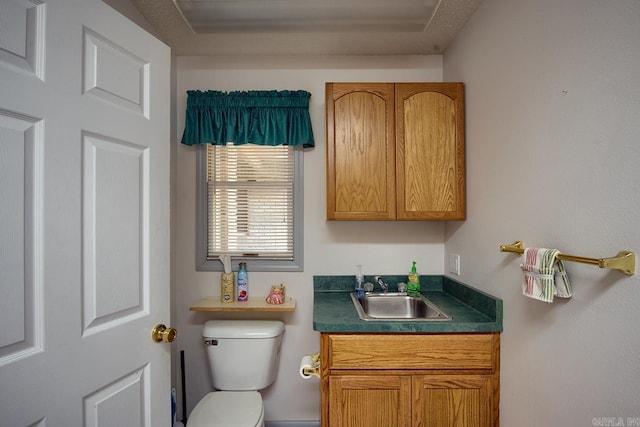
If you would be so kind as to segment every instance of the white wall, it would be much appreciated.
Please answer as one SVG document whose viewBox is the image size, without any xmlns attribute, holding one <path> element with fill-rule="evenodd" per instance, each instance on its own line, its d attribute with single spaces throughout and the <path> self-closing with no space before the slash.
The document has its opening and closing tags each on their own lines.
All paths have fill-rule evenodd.
<svg viewBox="0 0 640 427">
<path fill-rule="evenodd" d="M 591 257 L 613 256 L 620 250 L 640 251 L 640 228 L 638 223 L 640 167 L 640 2 L 633 0 L 485 0 L 444 57 L 444 80 L 466 82 L 468 220 L 445 225 L 446 252 L 462 255 L 462 279 L 503 299 L 505 312 L 502 340 L 501 424 L 505 426 L 569 426 L 608 425 L 602 417 L 640 418 L 640 335 L 637 330 L 640 319 L 640 278 L 583 264 L 566 263 L 574 289 L 574 298 L 549 305 L 522 297 L 520 289 L 520 257 L 499 252 L 499 245 L 522 239 L 527 246 L 552 247 L 569 254 Z"/>
<path fill-rule="evenodd" d="M 301 355 L 319 351 L 319 335 L 312 329 L 313 288 L 312 275 L 355 274 L 357 264 L 363 264 L 365 274 L 404 274 L 415 259 L 422 274 L 442 274 L 444 253 L 444 226 L 442 222 L 327 222 L 325 196 L 325 117 L 324 84 L 329 81 L 442 81 L 442 60 L 441 56 L 422 57 L 282 57 L 230 58 L 178 57 L 176 102 L 177 126 L 176 145 L 180 139 L 184 126 L 186 91 L 191 89 L 240 90 L 302 89 L 312 93 L 310 111 L 316 147 L 304 153 L 304 273 L 269 273 L 249 272 L 250 296 L 266 296 L 271 284 L 285 283 L 288 295 L 298 300 L 295 313 L 258 315 L 248 314 L 219 315 L 190 312 L 188 308 L 202 297 L 220 295 L 220 273 L 195 271 L 195 171 L 196 149 L 181 145 L 177 148 L 176 237 L 174 244 L 176 248 L 174 298 L 175 317 L 173 321 L 180 333 L 177 349 L 185 351 L 187 406 L 189 411 L 211 387 L 201 336 L 201 325 L 209 318 L 277 318 L 285 321 L 286 327 L 279 374 L 275 384 L 264 393 L 267 420 L 319 420 L 320 393 L 318 380 L 301 380 L 297 372 Z M 179 361 L 176 357 L 174 369 L 179 370 Z M 183 414 L 179 408 L 178 419 Z"/>
</svg>

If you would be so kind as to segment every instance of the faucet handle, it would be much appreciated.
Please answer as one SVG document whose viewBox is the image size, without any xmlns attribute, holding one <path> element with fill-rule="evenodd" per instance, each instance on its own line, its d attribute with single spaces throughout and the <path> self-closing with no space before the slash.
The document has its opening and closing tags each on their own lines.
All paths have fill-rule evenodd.
<svg viewBox="0 0 640 427">
<path fill-rule="evenodd" d="M 372 292 L 374 288 L 374 284 L 370 282 L 366 282 L 364 285 L 365 292 Z"/>
</svg>

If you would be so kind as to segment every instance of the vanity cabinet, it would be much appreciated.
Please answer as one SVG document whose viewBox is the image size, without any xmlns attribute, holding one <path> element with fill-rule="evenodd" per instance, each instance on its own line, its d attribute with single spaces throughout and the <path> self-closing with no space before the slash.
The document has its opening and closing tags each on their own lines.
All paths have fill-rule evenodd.
<svg viewBox="0 0 640 427">
<path fill-rule="evenodd" d="M 327 220 L 464 220 L 466 213 L 465 192 L 464 89 L 463 83 L 326 83 L 326 118 Z"/>
<path fill-rule="evenodd" d="M 361 334 L 321 333 L 321 426 L 326 427 L 458 426 L 463 427 L 499 426 L 499 333 L 461 334 Z"/>
</svg>

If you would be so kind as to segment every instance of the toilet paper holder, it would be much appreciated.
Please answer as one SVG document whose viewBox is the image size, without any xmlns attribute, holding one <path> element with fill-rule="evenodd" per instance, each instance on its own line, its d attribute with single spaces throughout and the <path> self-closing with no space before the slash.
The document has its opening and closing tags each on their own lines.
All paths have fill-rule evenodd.
<svg viewBox="0 0 640 427">
<path fill-rule="evenodd" d="M 307 377 L 314 376 L 320 378 L 320 352 L 310 355 L 311 360 L 312 364 L 311 365 L 303 366 L 301 372 L 302 375 Z"/>
</svg>

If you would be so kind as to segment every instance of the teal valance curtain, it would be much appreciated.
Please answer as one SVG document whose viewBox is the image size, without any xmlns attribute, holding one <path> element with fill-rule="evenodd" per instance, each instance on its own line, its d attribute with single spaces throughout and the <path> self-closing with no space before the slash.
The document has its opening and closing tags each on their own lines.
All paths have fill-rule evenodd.
<svg viewBox="0 0 640 427">
<path fill-rule="evenodd" d="M 278 145 L 302 146 L 306 148 L 315 146 L 308 108 L 311 94 L 305 91 L 236 91 L 232 92 L 187 90 L 188 95 L 184 130 L 182 143 L 187 145 L 204 144 L 224 145 L 229 142 L 239 145 L 248 143 L 273 146 Z"/>
</svg>

